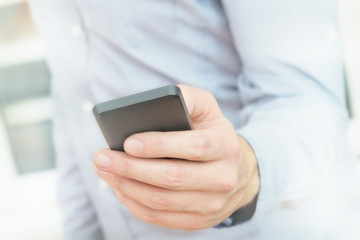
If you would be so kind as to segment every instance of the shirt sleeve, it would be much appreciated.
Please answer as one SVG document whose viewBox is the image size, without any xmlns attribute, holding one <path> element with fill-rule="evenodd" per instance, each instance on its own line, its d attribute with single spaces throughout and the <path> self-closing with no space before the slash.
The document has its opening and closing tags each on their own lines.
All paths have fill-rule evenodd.
<svg viewBox="0 0 360 240">
<path fill-rule="evenodd" d="M 59 203 L 64 215 L 64 238 L 71 240 L 92 240 L 99 240 L 104 239 L 100 224 L 87 189 L 84 183 L 76 158 L 74 154 L 74 150 L 69 140 L 69 134 L 61 106 L 64 105 L 55 102 L 54 107 L 54 124 L 53 128 L 55 149 L 56 153 L 57 168 L 59 177 L 58 182 L 58 187 Z"/>
<path fill-rule="evenodd" d="M 272 1 L 260 0 L 244 1 L 223 0 L 223 4 L 243 67 L 238 79 L 238 88 L 243 107 L 238 116 L 243 126 L 237 130 L 252 146 L 257 157 L 261 181 L 259 196 L 255 216 L 271 212 L 285 202 L 304 198 L 315 193 L 334 173 L 347 164 L 348 154 L 346 143 L 347 114 L 340 46 L 338 39 L 337 0 L 296 0 L 290 1 L 286 0 Z"/>
</svg>

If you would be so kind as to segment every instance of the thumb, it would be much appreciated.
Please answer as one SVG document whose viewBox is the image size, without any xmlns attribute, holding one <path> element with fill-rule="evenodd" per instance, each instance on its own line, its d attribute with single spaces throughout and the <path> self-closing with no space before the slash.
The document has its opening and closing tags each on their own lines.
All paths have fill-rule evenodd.
<svg viewBox="0 0 360 240">
<path fill-rule="evenodd" d="M 195 128 L 200 128 L 203 124 L 207 124 L 212 122 L 220 118 L 222 118 L 222 114 L 216 100 L 213 95 L 209 92 L 202 89 L 197 88 L 187 85 L 181 84 L 177 86 L 180 88 L 189 113 L 190 117 Z"/>
</svg>

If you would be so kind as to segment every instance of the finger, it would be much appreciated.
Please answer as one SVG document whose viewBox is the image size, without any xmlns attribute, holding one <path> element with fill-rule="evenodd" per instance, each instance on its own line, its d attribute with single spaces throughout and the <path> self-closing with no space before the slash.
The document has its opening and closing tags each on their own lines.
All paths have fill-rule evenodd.
<svg viewBox="0 0 360 240">
<path fill-rule="evenodd" d="M 220 161 L 205 162 L 194 162 L 182 160 L 170 159 L 148 159 L 136 158 L 122 152 L 108 150 L 104 150 L 95 155 L 94 166 L 98 169 L 122 177 L 128 178 L 151 185 L 172 190 L 181 190 L 185 191 L 200 190 L 218 192 L 230 192 L 237 186 L 239 178 L 233 164 L 225 164 Z M 218 174 L 222 172 L 227 174 Z"/>
<path fill-rule="evenodd" d="M 130 210 L 135 216 L 144 221 L 150 223 L 158 225 L 163 227 L 176 229 L 189 230 L 196 230 L 205 229 L 216 225 L 222 221 L 220 220 L 216 221 L 217 219 L 212 217 L 210 218 L 204 218 L 203 216 L 195 214 L 180 212 L 175 212 L 161 211 L 155 210 L 140 204 L 133 200 L 127 197 L 122 193 L 118 191 L 114 191 L 116 195 L 120 202 Z"/>
<path fill-rule="evenodd" d="M 191 119 L 195 128 L 195 129 L 202 128 L 206 125 L 215 119 L 223 117 L 222 116 L 221 112 L 216 100 L 210 92 L 197 88 L 186 85 L 181 84 L 177 86 L 181 89 L 181 90 Z"/>
<path fill-rule="evenodd" d="M 200 191 L 176 191 L 164 189 L 129 179 L 110 174 L 105 175 L 100 173 L 102 179 L 107 183 L 115 190 L 120 192 L 129 198 L 138 203 L 154 210 L 165 211 L 181 212 L 196 213 L 202 215 L 216 214 L 224 208 L 226 204 L 226 199 L 224 195 L 204 192 Z"/>
<path fill-rule="evenodd" d="M 212 129 L 210 130 L 200 130 L 171 132 L 148 132 L 132 135 L 125 141 L 124 146 L 126 153 L 127 153 L 133 156 L 145 158 L 178 158 L 196 161 L 205 161 L 216 160 L 229 154 L 237 150 L 234 143 L 238 143 L 235 137 L 235 133 L 231 134 L 234 136 L 226 136 L 229 134 L 220 133 Z M 224 144 L 225 142 L 229 142 L 229 144 Z"/>
</svg>

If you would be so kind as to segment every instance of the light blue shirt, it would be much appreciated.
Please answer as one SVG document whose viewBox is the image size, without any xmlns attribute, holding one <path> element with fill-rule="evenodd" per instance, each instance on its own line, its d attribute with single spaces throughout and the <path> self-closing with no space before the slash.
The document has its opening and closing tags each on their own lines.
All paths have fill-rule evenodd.
<svg viewBox="0 0 360 240">
<path fill-rule="evenodd" d="M 330 217 L 324 213 L 330 211 L 333 201 L 340 201 L 336 196 L 343 194 L 343 187 L 337 187 L 338 180 L 352 175 L 353 159 L 346 142 L 347 115 L 342 63 L 338 31 L 337 2 L 333 0 L 280 0 L 276 1 L 258 0 L 247 1 L 243 0 L 107 0 L 32 0 L 31 5 L 35 19 L 46 40 L 48 48 L 48 61 L 52 74 L 52 90 L 55 104 L 54 135 L 59 173 L 59 198 L 65 217 L 65 236 L 69 239 L 123 239 L 306 239 L 323 239 L 324 229 L 334 229 L 332 220 L 321 225 L 321 231 L 314 226 Z M 188 84 L 211 91 L 218 101 L 223 113 L 242 136 L 248 140 L 257 156 L 261 178 L 261 187 L 255 215 L 251 221 L 234 227 L 190 232 L 167 229 L 145 223 L 135 217 L 117 201 L 111 189 L 99 181 L 92 168 L 92 157 L 96 151 L 107 146 L 90 110 L 93 104 L 161 86 L 179 83 Z M 318 207 L 307 207 L 306 202 L 315 196 L 317 200 L 310 200 Z M 336 188 L 341 192 L 333 194 Z"/>
</svg>

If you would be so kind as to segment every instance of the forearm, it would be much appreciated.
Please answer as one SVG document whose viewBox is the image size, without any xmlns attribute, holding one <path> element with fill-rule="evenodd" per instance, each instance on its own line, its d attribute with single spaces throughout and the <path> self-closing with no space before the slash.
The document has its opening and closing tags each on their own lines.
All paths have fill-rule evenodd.
<svg viewBox="0 0 360 240">
<path fill-rule="evenodd" d="M 317 191 L 329 175 L 339 167 L 340 159 L 347 161 L 345 141 L 347 117 L 345 103 L 343 73 L 340 52 L 340 43 L 335 39 L 329 39 L 327 35 L 330 25 L 332 30 L 337 31 L 337 1 L 322 1 L 323 5 L 309 0 L 304 0 L 268 2 L 264 0 L 246 1 L 231 1 L 223 0 L 224 6 L 228 16 L 235 43 L 243 63 L 243 67 L 238 79 L 239 96 L 243 106 L 238 115 L 241 126 L 237 132 L 249 142 L 257 158 L 261 183 L 257 210 L 258 214 L 264 214 L 276 208 L 284 202 L 306 196 Z"/>
<path fill-rule="evenodd" d="M 271 211 L 287 201 L 297 201 L 315 194 L 327 183 L 329 178 L 334 177 L 337 171 L 341 165 L 346 166 L 348 162 L 346 143 L 346 128 L 347 116 L 343 108 L 337 107 L 334 103 L 318 100 L 304 96 L 302 100 L 295 98 L 284 100 L 275 100 L 251 115 L 248 123 L 237 132 L 245 137 L 253 147 L 258 159 L 259 171 L 261 178 L 261 187 L 257 211 L 259 215 Z"/>
</svg>

